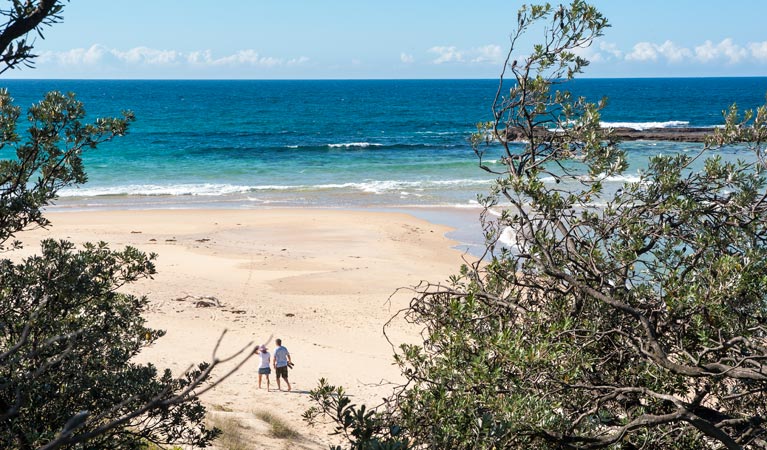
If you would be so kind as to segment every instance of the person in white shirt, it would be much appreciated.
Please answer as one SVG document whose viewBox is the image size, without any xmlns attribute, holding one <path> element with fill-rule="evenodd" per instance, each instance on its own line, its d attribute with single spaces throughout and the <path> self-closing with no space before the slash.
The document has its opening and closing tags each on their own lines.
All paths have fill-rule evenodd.
<svg viewBox="0 0 767 450">
<path fill-rule="evenodd" d="M 262 382 L 262 378 L 265 374 L 266 378 L 267 390 L 269 393 L 270 387 L 270 375 L 271 371 L 270 366 L 270 358 L 271 356 L 267 349 L 263 344 L 259 348 L 259 355 L 261 359 L 260 365 L 258 371 L 258 388 L 261 389 Z"/>
</svg>

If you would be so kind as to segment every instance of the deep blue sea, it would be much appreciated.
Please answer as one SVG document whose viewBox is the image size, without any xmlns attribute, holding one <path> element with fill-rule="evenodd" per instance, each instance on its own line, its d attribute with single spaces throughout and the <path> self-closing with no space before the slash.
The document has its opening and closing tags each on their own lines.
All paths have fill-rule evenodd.
<svg viewBox="0 0 767 450">
<path fill-rule="evenodd" d="M 3 80 L 0 86 L 7 87 L 18 104 L 25 108 L 51 89 L 76 93 L 91 117 L 119 115 L 121 110 L 131 109 L 137 118 L 129 134 L 84 155 L 90 182 L 78 188 L 63 190 L 56 207 L 74 209 L 94 208 L 263 207 L 420 208 L 472 208 L 477 194 L 486 192 L 492 178 L 479 169 L 468 140 L 477 122 L 491 120 L 490 106 L 497 87 L 497 80 L 261 81 L 167 81 Z M 713 127 L 722 123 L 722 111 L 734 102 L 745 109 L 764 104 L 767 82 L 766 78 L 659 79 L 583 79 L 568 83 L 567 88 L 594 101 L 606 96 L 610 99 L 601 119 L 608 124 L 639 128 L 684 126 Z M 611 181 L 616 185 L 635 177 L 649 156 L 663 152 L 695 151 L 701 144 L 653 142 L 626 142 L 631 166 L 625 177 Z"/>
</svg>

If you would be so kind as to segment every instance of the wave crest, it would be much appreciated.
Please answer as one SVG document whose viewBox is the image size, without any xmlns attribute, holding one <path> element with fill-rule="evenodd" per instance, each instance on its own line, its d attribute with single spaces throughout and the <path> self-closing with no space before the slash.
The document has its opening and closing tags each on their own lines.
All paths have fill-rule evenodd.
<svg viewBox="0 0 767 450">
<path fill-rule="evenodd" d="M 327 147 L 332 148 L 358 148 L 379 147 L 384 145 L 382 144 L 366 142 L 351 142 L 349 143 L 342 143 L 328 144 Z"/>
<path fill-rule="evenodd" d="M 380 194 L 410 190 L 416 191 L 454 187 L 458 189 L 462 188 L 486 186 L 490 181 L 478 179 L 453 179 L 447 180 L 413 181 L 395 180 L 370 180 L 358 182 L 294 185 L 242 185 L 206 183 L 202 184 L 180 184 L 160 185 L 150 184 L 62 189 L 58 194 L 62 197 L 136 196 L 220 196 L 272 191 L 279 192 L 298 192 L 336 190 L 350 190 L 373 194 Z"/>
<path fill-rule="evenodd" d="M 640 131 L 656 128 L 680 128 L 689 126 L 689 121 L 667 121 L 663 122 L 600 122 L 600 125 L 605 128 L 628 128 Z"/>
</svg>

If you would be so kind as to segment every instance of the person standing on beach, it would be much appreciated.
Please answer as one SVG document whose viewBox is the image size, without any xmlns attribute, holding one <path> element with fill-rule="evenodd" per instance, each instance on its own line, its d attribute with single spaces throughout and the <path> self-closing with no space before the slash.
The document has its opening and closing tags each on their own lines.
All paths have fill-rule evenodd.
<svg viewBox="0 0 767 450">
<path fill-rule="evenodd" d="M 271 371 L 270 366 L 270 360 L 271 356 L 267 349 L 263 344 L 259 348 L 259 354 L 261 361 L 258 371 L 258 389 L 261 389 L 262 379 L 264 375 L 266 376 L 267 392 L 271 391 L 270 390 L 270 375 Z"/>
<path fill-rule="evenodd" d="M 280 378 L 283 378 L 287 386 L 287 391 L 291 391 L 291 386 L 288 380 L 288 364 L 292 365 L 291 357 L 287 349 L 282 344 L 281 339 L 276 339 L 277 348 L 275 349 L 274 358 L 274 366 L 276 373 L 276 378 L 278 389 L 281 390 Z"/>
</svg>

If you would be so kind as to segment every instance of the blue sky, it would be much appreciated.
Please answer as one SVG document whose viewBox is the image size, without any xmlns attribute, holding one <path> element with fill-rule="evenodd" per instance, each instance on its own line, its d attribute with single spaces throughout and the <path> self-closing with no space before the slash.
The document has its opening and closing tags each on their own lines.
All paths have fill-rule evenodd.
<svg viewBox="0 0 767 450">
<path fill-rule="evenodd" d="M 248 0 L 244 1 L 136 0 L 121 3 L 101 0 L 71 0 L 64 9 L 64 22 L 44 30 L 46 40 L 36 39 L 35 48 L 39 56 L 35 69 L 12 70 L 4 75 L 11 78 L 298 79 L 396 78 L 497 78 L 521 2 L 488 0 L 383 0 Z M 603 37 L 582 53 L 592 61 L 585 77 L 730 76 L 767 76 L 767 0 L 732 0 L 728 2 L 703 0 L 593 0 L 612 25 Z"/>
</svg>

